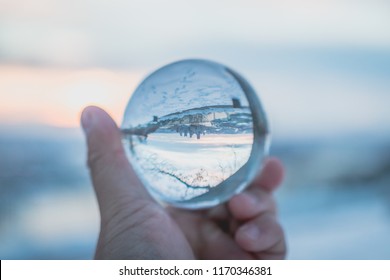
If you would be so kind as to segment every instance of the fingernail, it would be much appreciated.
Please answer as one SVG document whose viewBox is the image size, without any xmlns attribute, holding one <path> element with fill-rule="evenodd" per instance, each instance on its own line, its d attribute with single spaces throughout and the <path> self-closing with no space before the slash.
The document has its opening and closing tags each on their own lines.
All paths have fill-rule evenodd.
<svg viewBox="0 0 390 280">
<path fill-rule="evenodd" d="M 93 117 L 90 111 L 88 110 L 84 110 L 81 116 L 81 124 L 83 129 L 86 134 L 88 134 L 91 126 L 92 124 L 92 119 Z"/>
<path fill-rule="evenodd" d="M 260 232 L 258 228 L 254 225 L 252 224 L 248 224 L 250 225 L 244 225 L 242 228 L 243 233 L 248 239 L 252 240 L 256 240 L 260 238 Z"/>
</svg>

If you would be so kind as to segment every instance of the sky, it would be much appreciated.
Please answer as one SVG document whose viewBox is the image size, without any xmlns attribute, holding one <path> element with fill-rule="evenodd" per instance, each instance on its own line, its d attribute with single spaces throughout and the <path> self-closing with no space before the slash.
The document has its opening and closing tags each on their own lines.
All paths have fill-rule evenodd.
<svg viewBox="0 0 390 280">
<path fill-rule="evenodd" d="M 82 108 L 91 104 L 103 106 L 120 125 L 127 102 L 132 93 L 145 76 L 165 64 L 184 58 L 206 58 L 226 64 L 245 76 L 256 88 L 271 122 L 271 129 L 283 135 L 376 131 L 385 130 L 390 118 L 387 104 L 390 104 L 390 20 L 390 2 L 383 0 L 363 1 L 342 0 L 318 1 L 296 0 L 257 1 L 253 0 L 229 1 L 186 1 L 172 0 L 164 1 L 118 0 L 114 1 L 70 0 L 0 0 L 0 124 L 45 124 L 63 127 L 75 127 L 79 125 L 79 118 Z"/>
</svg>

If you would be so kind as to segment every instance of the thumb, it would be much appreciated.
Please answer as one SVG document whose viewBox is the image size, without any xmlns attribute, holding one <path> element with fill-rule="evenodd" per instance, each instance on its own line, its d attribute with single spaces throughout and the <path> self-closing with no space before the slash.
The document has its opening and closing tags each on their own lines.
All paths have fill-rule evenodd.
<svg viewBox="0 0 390 280">
<path fill-rule="evenodd" d="M 108 221 L 120 209 L 124 207 L 126 210 L 131 211 L 139 208 L 140 203 L 147 201 L 151 201 L 151 198 L 138 178 L 128 161 L 121 141 L 121 133 L 114 121 L 105 111 L 97 107 L 92 106 L 85 108 L 81 116 L 81 123 L 87 139 L 88 151 L 88 163 L 93 184 L 97 197 L 102 221 Z"/>
</svg>

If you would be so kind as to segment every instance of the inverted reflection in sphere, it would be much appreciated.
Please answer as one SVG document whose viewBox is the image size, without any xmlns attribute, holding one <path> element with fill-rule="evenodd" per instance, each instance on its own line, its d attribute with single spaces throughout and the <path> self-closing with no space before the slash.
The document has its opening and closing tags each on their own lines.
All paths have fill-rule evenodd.
<svg viewBox="0 0 390 280">
<path fill-rule="evenodd" d="M 130 161 L 141 180 L 149 191 L 157 200 L 180 207 L 193 209 L 211 207 L 228 199 L 245 188 L 259 169 L 267 150 L 268 126 L 258 98 L 252 88 L 239 74 L 220 64 L 204 60 L 183 60 L 163 67 L 151 74 L 141 83 L 132 96 L 126 108 L 122 128 L 124 145 Z"/>
</svg>

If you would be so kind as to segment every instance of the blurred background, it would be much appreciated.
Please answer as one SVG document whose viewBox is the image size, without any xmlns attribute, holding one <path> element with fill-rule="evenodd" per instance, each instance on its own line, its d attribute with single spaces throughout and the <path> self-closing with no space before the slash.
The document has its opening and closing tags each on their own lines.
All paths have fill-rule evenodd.
<svg viewBox="0 0 390 280">
<path fill-rule="evenodd" d="M 268 114 L 273 134 L 271 154 L 280 158 L 286 166 L 286 179 L 277 194 L 280 218 L 287 235 L 290 259 L 390 259 L 390 2 L 385 0 L 275 1 L 246 0 L 234 1 L 190 1 L 168 0 L 164 1 L 124 0 L 105 1 L 89 0 L 0 0 L 0 259 L 92 259 L 99 228 L 98 210 L 86 167 L 86 146 L 78 123 L 82 108 L 92 104 L 104 107 L 120 125 L 127 101 L 138 83 L 150 72 L 167 63 L 183 58 L 206 58 L 226 64 L 244 75 L 255 87 Z"/>
</svg>

